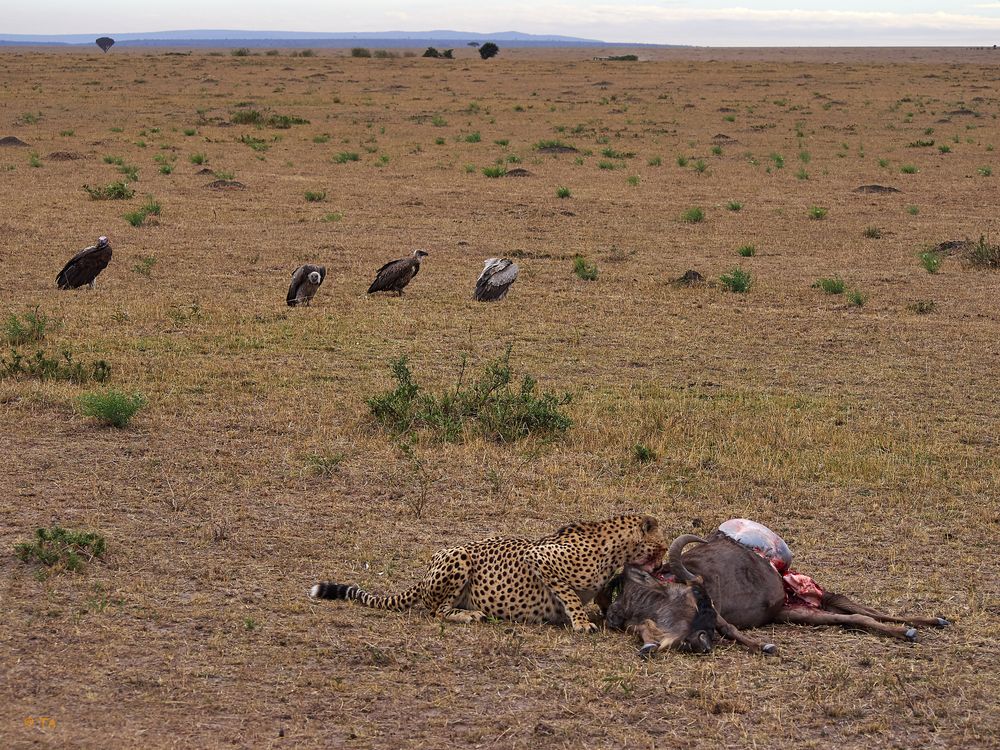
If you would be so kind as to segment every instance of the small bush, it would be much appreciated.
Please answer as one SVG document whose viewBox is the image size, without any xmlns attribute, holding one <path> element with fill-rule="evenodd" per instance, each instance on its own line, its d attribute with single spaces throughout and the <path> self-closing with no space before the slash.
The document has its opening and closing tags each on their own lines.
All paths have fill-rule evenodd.
<svg viewBox="0 0 1000 750">
<path fill-rule="evenodd" d="M 74 573 L 82 570 L 85 562 L 91 562 L 104 554 L 106 547 L 105 539 L 97 533 L 83 532 L 67 529 L 54 525 L 48 529 L 38 528 L 32 540 L 15 545 L 15 554 L 24 562 L 36 562 L 56 570 L 64 569 Z"/>
<path fill-rule="evenodd" d="M 728 273 L 720 275 L 720 282 L 728 291 L 736 293 L 744 293 L 748 292 L 752 284 L 752 276 L 747 272 L 739 268 L 734 268 Z"/>
<path fill-rule="evenodd" d="M 598 275 L 598 270 L 596 264 L 588 262 L 583 255 L 578 254 L 574 256 L 573 272 L 581 279 L 587 281 L 593 281 L 597 279 Z"/>
<path fill-rule="evenodd" d="M 936 302 L 932 300 L 919 300 L 907 306 L 909 310 L 917 314 L 928 314 L 934 312 L 936 309 Z"/>
<path fill-rule="evenodd" d="M 919 171 L 916 166 L 908 164 L 904 165 L 900 168 L 900 172 L 904 174 L 914 174 Z"/>
<path fill-rule="evenodd" d="M 83 384 L 89 381 L 104 382 L 110 377 L 111 367 L 106 361 L 100 360 L 88 366 L 74 360 L 71 350 L 63 350 L 61 358 L 49 355 L 42 349 L 37 350 L 34 355 L 28 357 L 21 355 L 19 351 L 12 349 L 10 359 L 0 356 L 0 379 L 28 377 L 43 380 L 62 380 Z"/>
<path fill-rule="evenodd" d="M 847 293 L 846 298 L 850 306 L 862 307 L 865 303 L 866 299 L 860 291 L 856 289 L 854 289 Z"/>
<path fill-rule="evenodd" d="M 558 187 L 556 191 L 556 196 L 562 199 L 571 197 L 571 190 L 567 187 Z"/>
<path fill-rule="evenodd" d="M 42 163 L 40 158 L 37 153 L 31 153 L 29 156 L 29 165 L 33 168 L 38 168 L 42 167 Z"/>
<path fill-rule="evenodd" d="M 561 408 L 571 402 L 570 394 L 559 395 L 551 392 L 536 393 L 536 381 L 528 375 L 524 375 L 519 388 L 512 387 L 513 376 L 510 360 L 512 348 L 508 347 L 504 355 L 486 364 L 480 377 L 465 384 L 466 363 L 463 357 L 461 370 L 455 386 L 435 394 L 423 391 L 414 381 L 405 356 L 390 363 L 396 386 L 393 390 L 368 398 L 367 403 L 373 417 L 381 427 L 398 435 L 420 429 L 429 429 L 445 442 L 461 442 L 469 432 L 497 442 L 513 442 L 533 435 L 546 436 L 561 436 L 573 423 Z"/>
<path fill-rule="evenodd" d="M 783 156 L 777 153 L 772 153 L 769 158 L 773 165 L 776 169 L 780 169 L 784 167 L 784 160 Z"/>
<path fill-rule="evenodd" d="M 655 452 L 650 448 L 643 444 L 637 444 L 633 446 L 633 456 L 638 463 L 643 464 L 647 464 L 655 461 L 657 457 Z"/>
<path fill-rule="evenodd" d="M 186 128 L 182 131 L 185 136 L 191 137 L 190 136 L 196 135 L 197 131 L 195 128 Z"/>
<path fill-rule="evenodd" d="M 152 256 L 138 256 L 137 260 L 132 269 L 136 273 L 150 278 L 153 267 L 156 263 L 156 258 Z"/>
<path fill-rule="evenodd" d="M 865 228 L 863 232 L 863 237 L 871 239 L 880 239 L 882 236 L 881 230 L 877 227 L 874 226 L 870 226 Z"/>
<path fill-rule="evenodd" d="M 481 172 L 487 177 L 492 178 L 498 178 L 504 176 L 507 172 L 506 166 L 501 165 L 496 166 L 484 167 Z"/>
<path fill-rule="evenodd" d="M 932 140 L 917 140 L 909 143 L 908 146 L 912 148 L 929 147 L 934 146 L 935 142 L 936 141 Z"/>
<path fill-rule="evenodd" d="M 245 134 L 238 139 L 240 143 L 247 145 L 252 149 L 259 152 L 265 151 L 269 149 L 269 143 L 263 139 L 256 138 Z"/>
<path fill-rule="evenodd" d="M 654 156 L 647 161 L 647 165 L 651 167 L 657 167 L 662 165 L 662 158 L 659 156 Z"/>
<path fill-rule="evenodd" d="M 230 123 L 244 125 L 248 124 L 255 125 L 261 125 L 264 121 L 264 116 L 260 111 L 253 109 L 240 109 L 230 115 Z M 188 135 L 187 130 L 184 135 Z M 192 131 L 191 135 L 195 134 Z"/>
<path fill-rule="evenodd" d="M 4 331 L 6 343 L 13 346 L 42 341 L 49 329 L 55 329 L 59 327 L 60 323 L 39 312 L 39 308 L 35 306 L 35 310 L 24 313 L 23 318 L 14 313 L 9 316 L 4 327 Z"/>
<path fill-rule="evenodd" d="M 682 221 L 689 223 L 699 223 L 703 221 L 705 217 L 702 209 L 698 207 L 694 207 L 685 211 L 681 216 Z"/>
<path fill-rule="evenodd" d="M 808 210 L 808 215 L 810 219 L 815 220 L 824 220 L 828 213 L 828 209 L 823 207 L 815 206 L 811 206 Z"/>
<path fill-rule="evenodd" d="M 740 247 L 737 251 L 738 255 L 742 257 L 754 257 L 757 251 L 755 246 L 751 244 L 747 244 Z"/>
<path fill-rule="evenodd" d="M 489 59 L 495 56 L 499 53 L 499 48 L 494 42 L 487 42 L 478 49 L 480 55 L 483 60 Z"/>
<path fill-rule="evenodd" d="M 970 248 L 967 255 L 967 261 L 973 266 L 981 268 L 1000 269 L 1000 243 L 990 243 L 984 235 L 981 235 L 977 243 Z"/>
<path fill-rule="evenodd" d="M 821 278 L 814 282 L 813 287 L 818 288 L 828 294 L 842 294 L 845 290 L 845 282 L 837 276 L 830 278 Z"/>
<path fill-rule="evenodd" d="M 689 162 L 688 158 L 684 156 L 680 155 L 676 157 L 676 162 L 678 166 L 683 168 L 687 166 Z"/>
<path fill-rule="evenodd" d="M 243 47 L 231 49 L 230 53 L 232 56 L 239 57 L 243 57 L 250 56 L 251 52 L 249 48 Z"/>
<path fill-rule="evenodd" d="M 700 159 L 694 163 L 693 168 L 697 173 L 701 174 L 705 173 L 708 165 L 704 160 Z"/>
<path fill-rule="evenodd" d="M 132 198 L 135 194 L 135 190 L 129 187 L 128 183 L 121 181 L 111 183 L 104 187 L 91 187 L 85 184 L 83 188 L 88 194 L 92 200 L 124 200 Z"/>
<path fill-rule="evenodd" d="M 907 207 L 907 213 L 911 215 L 918 215 L 919 211 L 919 206 L 912 205 Z"/>
<path fill-rule="evenodd" d="M 977 169 L 977 173 L 981 176 L 987 177 L 992 175 L 992 170 L 990 166 L 982 166 Z"/>
<path fill-rule="evenodd" d="M 373 51 L 373 57 L 379 59 L 394 59 L 399 57 L 398 53 L 395 53 L 388 50 L 382 49 L 378 49 Z"/>
<path fill-rule="evenodd" d="M 307 202 L 319 202 L 324 201 L 327 195 L 325 191 L 305 191 L 305 198 Z"/>
<path fill-rule="evenodd" d="M 742 202 L 736 201 L 731 201 L 726 204 L 726 209 L 733 212 L 737 212 L 741 210 L 743 206 Z"/>
<path fill-rule="evenodd" d="M 266 121 L 266 125 L 272 128 L 279 129 L 289 129 L 294 125 L 309 124 L 309 120 L 295 116 L 276 114 L 272 114 Z"/>
<path fill-rule="evenodd" d="M 802 180 L 809 180 L 809 175 L 805 168 L 800 168 L 795 174 L 795 178 Z"/>
<path fill-rule="evenodd" d="M 946 154 L 951 152 L 951 147 L 945 144 L 942 144 L 938 146 L 938 149 L 941 154 Z"/>
<path fill-rule="evenodd" d="M 144 224 L 147 214 L 140 209 L 124 213 L 123 217 L 132 227 L 139 227 Z"/>
<path fill-rule="evenodd" d="M 102 423 L 119 428 L 125 427 L 133 417 L 146 404 L 146 400 L 140 393 L 134 393 L 130 395 L 114 389 L 109 389 L 103 392 L 95 391 L 82 394 L 78 401 L 80 410 L 83 415 L 95 418 Z"/>
<path fill-rule="evenodd" d="M 358 47 L 353 47 L 350 52 L 351 57 L 358 58 L 369 58 L 372 56 L 370 51 L 368 48 Z"/>
<path fill-rule="evenodd" d="M 335 163 L 341 164 L 349 162 L 357 162 L 361 158 L 357 152 L 341 152 L 332 158 Z"/>
<path fill-rule="evenodd" d="M 936 251 L 929 251 L 918 254 L 918 258 L 922 266 L 928 273 L 933 274 L 937 273 L 944 260 L 944 256 Z"/>
</svg>

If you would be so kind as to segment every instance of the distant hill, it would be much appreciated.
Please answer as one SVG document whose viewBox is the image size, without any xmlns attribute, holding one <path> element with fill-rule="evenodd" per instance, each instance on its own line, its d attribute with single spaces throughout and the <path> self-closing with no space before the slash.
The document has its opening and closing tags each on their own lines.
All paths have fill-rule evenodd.
<svg viewBox="0 0 1000 750">
<path fill-rule="evenodd" d="M 116 40 L 116 46 L 141 46 L 252 47 L 278 46 L 350 47 L 363 43 L 370 46 L 395 47 L 417 47 L 436 44 L 460 46 L 468 43 L 489 41 L 508 46 L 609 46 L 609 43 L 599 40 L 557 35 L 537 35 L 513 31 L 493 33 L 483 33 L 447 30 L 363 32 L 303 32 L 224 30 L 181 30 L 173 31 L 109 34 L 103 32 L 90 34 L 44 35 L 0 34 L 0 45 L 90 45 L 99 36 L 110 36 Z"/>
</svg>

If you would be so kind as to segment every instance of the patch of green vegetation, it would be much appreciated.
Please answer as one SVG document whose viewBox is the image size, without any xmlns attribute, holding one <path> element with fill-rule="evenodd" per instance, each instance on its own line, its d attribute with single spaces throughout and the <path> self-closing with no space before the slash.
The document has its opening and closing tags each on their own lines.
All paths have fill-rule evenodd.
<svg viewBox="0 0 1000 750">
<path fill-rule="evenodd" d="M 202 165 L 208 162 L 207 156 L 203 153 L 197 152 L 189 156 L 189 160 L 192 164 L 197 165 Z"/>
<path fill-rule="evenodd" d="M 47 529 L 38 527 L 33 540 L 16 544 L 14 550 L 20 560 L 27 563 L 39 563 L 54 571 L 65 570 L 72 572 L 80 572 L 85 564 L 101 557 L 106 551 L 106 540 L 98 533 L 76 531 L 54 525 Z"/>
<path fill-rule="evenodd" d="M 477 131 L 464 136 L 464 141 L 468 143 L 477 143 L 481 142 L 481 134 Z"/>
<path fill-rule="evenodd" d="M 627 183 L 631 186 L 638 186 L 640 182 L 640 177 L 637 175 L 632 175 L 627 178 Z"/>
<path fill-rule="evenodd" d="M 390 363 L 396 386 L 393 390 L 368 398 L 367 404 L 375 421 L 383 428 L 399 436 L 419 430 L 429 430 L 439 439 L 446 442 L 462 442 L 469 433 L 501 443 L 510 443 L 530 436 L 557 437 L 565 433 L 573 423 L 562 409 L 571 402 L 571 394 L 537 393 L 537 382 L 526 374 L 518 387 L 513 387 L 513 374 L 510 362 L 512 347 L 508 346 L 504 355 L 486 364 L 481 375 L 465 383 L 466 361 L 464 357 L 455 387 L 435 393 L 426 392 L 415 382 L 405 356 Z"/>
<path fill-rule="evenodd" d="M 357 162 L 361 158 L 357 152 L 341 152 L 336 155 L 332 159 L 334 163 L 341 164 L 349 162 Z"/>
<path fill-rule="evenodd" d="M 372 56 L 370 50 L 367 48 L 359 47 L 351 48 L 350 55 L 355 58 L 369 58 Z"/>
<path fill-rule="evenodd" d="M 576 276 L 585 281 L 595 281 L 598 276 L 598 270 L 596 264 L 588 262 L 584 256 L 577 254 L 573 260 L 573 271 Z"/>
<path fill-rule="evenodd" d="M 944 257 L 941 253 L 934 251 L 929 251 L 918 254 L 917 256 L 922 266 L 928 273 L 933 274 L 938 272 L 943 262 Z"/>
<path fill-rule="evenodd" d="M 909 310 L 917 314 L 928 314 L 934 312 L 937 307 L 936 302 L 932 300 L 917 300 L 917 301 L 907 306 Z"/>
<path fill-rule="evenodd" d="M 659 156 L 655 156 L 648 159 L 647 165 L 651 167 L 658 167 L 662 165 L 662 158 Z"/>
<path fill-rule="evenodd" d="M 562 199 L 571 197 L 571 190 L 567 187 L 558 187 L 556 191 L 556 196 Z"/>
<path fill-rule="evenodd" d="M 821 220 L 825 219 L 828 213 L 828 209 L 820 206 L 811 206 L 808 210 L 808 215 L 811 220 Z"/>
<path fill-rule="evenodd" d="M 151 277 L 152 270 L 156 263 L 157 259 L 153 256 L 138 256 L 135 263 L 132 268 L 133 272 L 146 277 Z"/>
<path fill-rule="evenodd" d="M 498 178 L 507 174 L 507 170 L 505 166 L 501 165 L 483 167 L 482 172 L 487 178 Z"/>
<path fill-rule="evenodd" d="M 1000 269 L 1000 243 L 991 243 L 984 235 L 980 235 L 979 239 L 976 244 L 970 248 L 966 257 L 969 264 L 975 267 L 993 269 Z"/>
<path fill-rule="evenodd" d="M 701 174 L 705 173 L 708 165 L 703 159 L 699 159 L 694 163 L 693 168 L 697 173 Z"/>
<path fill-rule="evenodd" d="M 85 184 L 83 188 L 88 194 L 92 200 L 123 200 L 132 198 L 135 194 L 135 190 L 129 187 L 128 183 L 121 181 L 111 183 L 104 187 L 91 187 Z"/>
<path fill-rule="evenodd" d="M 306 190 L 304 195 L 307 202 L 320 202 L 325 200 L 327 195 L 325 191 L 310 191 Z"/>
<path fill-rule="evenodd" d="M 118 428 L 127 426 L 136 413 L 147 404 L 145 397 L 138 393 L 129 394 L 113 389 L 108 389 L 104 391 L 93 391 L 82 394 L 78 400 L 79 409 L 84 416 L 92 417 L 104 424 Z"/>
<path fill-rule="evenodd" d="M 870 239 L 880 239 L 882 236 L 882 232 L 878 227 L 874 226 L 869 226 L 864 229 L 863 234 L 864 237 Z"/>
<path fill-rule="evenodd" d="M 845 295 L 849 305 L 857 307 L 861 307 L 866 303 L 866 299 L 860 291 L 856 289 L 853 289 Z"/>
<path fill-rule="evenodd" d="M 681 220 L 688 223 L 699 223 L 703 221 L 705 217 L 704 211 L 699 207 L 691 207 L 681 214 Z"/>
<path fill-rule="evenodd" d="M 231 124 L 248 125 L 261 125 L 264 121 L 264 117 L 263 113 L 255 109 L 249 108 L 243 108 L 231 113 L 230 120 Z M 188 135 L 187 130 L 184 135 Z M 195 134 L 192 131 L 191 135 Z"/>
<path fill-rule="evenodd" d="M 126 165 L 124 164 L 119 167 L 119 172 L 124 175 L 127 181 L 134 182 L 139 181 L 138 167 L 131 165 Z"/>
<path fill-rule="evenodd" d="M 731 292 L 738 293 L 747 293 L 750 289 L 752 285 L 752 277 L 750 273 L 738 268 L 733 268 L 731 271 L 720 276 L 720 282 L 724 288 Z"/>
<path fill-rule="evenodd" d="M 4 337 L 7 344 L 15 346 L 42 341 L 45 337 L 48 331 L 58 329 L 61 325 L 61 321 L 55 320 L 40 312 L 37 306 L 32 310 L 26 312 L 21 316 L 11 312 L 4 325 Z"/>
<path fill-rule="evenodd" d="M 904 174 L 914 174 L 918 172 L 918 168 L 914 165 L 910 164 L 907 164 L 900 167 L 900 172 Z"/>
<path fill-rule="evenodd" d="M 638 443 L 633 446 L 632 453 L 633 457 L 638 463 L 643 465 L 651 463 L 655 461 L 657 457 L 655 451 L 649 447 L 640 443 Z"/>
<path fill-rule="evenodd" d="M 813 287 L 818 288 L 828 294 L 842 294 L 845 290 L 845 283 L 840 277 L 831 277 L 827 278 L 821 278 L 814 282 Z"/>
<path fill-rule="evenodd" d="M 45 381 L 49 380 L 66 381 L 82 384 L 89 381 L 104 382 L 110 377 L 111 367 L 105 360 L 99 360 L 89 366 L 74 360 L 72 352 L 68 349 L 61 351 L 61 357 L 50 356 L 40 348 L 31 356 L 24 356 L 14 348 L 8 358 L 0 356 L 0 379 L 13 378 L 33 378 Z"/>
<path fill-rule="evenodd" d="M 756 247 L 752 244 L 748 244 L 738 247 L 737 254 L 742 257 L 753 257 L 756 255 L 757 251 Z"/>
<path fill-rule="evenodd" d="M 726 205 L 726 209 L 732 212 L 737 212 L 741 210 L 743 206 L 742 202 L 736 201 L 729 201 Z"/>
<path fill-rule="evenodd" d="M 678 166 L 683 168 L 687 166 L 689 162 L 688 158 L 682 155 L 678 155 L 676 159 L 676 163 Z"/>
</svg>

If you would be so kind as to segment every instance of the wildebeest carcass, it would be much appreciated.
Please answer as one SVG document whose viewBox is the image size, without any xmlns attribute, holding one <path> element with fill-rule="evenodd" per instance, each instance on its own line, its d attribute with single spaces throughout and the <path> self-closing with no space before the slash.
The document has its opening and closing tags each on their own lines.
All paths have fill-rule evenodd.
<svg viewBox="0 0 1000 750">
<path fill-rule="evenodd" d="M 791 554 L 786 544 L 771 530 L 745 518 L 725 522 L 706 539 L 686 534 L 673 541 L 668 552 L 668 562 L 651 574 L 629 568 L 606 588 L 598 602 L 605 608 L 607 626 L 636 633 L 643 640 L 642 655 L 665 649 L 709 652 L 715 631 L 751 649 L 770 654 L 778 652 L 775 645 L 751 639 L 739 630 L 774 623 L 794 623 L 812 625 L 837 625 L 862 629 L 913 642 L 917 637 L 916 628 L 899 625 L 944 627 L 950 623 L 942 617 L 893 616 L 856 602 L 842 594 L 824 591 L 813 579 L 790 568 Z M 622 591 L 611 603 L 613 589 Z M 684 547 L 697 543 L 685 553 Z"/>
</svg>

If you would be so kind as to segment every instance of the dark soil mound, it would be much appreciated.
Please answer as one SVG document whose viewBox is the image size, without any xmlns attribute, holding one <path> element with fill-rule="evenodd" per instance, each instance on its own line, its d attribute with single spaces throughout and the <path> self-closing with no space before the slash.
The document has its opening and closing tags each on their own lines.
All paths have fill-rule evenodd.
<svg viewBox="0 0 1000 750">
<path fill-rule="evenodd" d="M 47 159 L 54 161 L 70 161 L 82 159 L 82 155 L 76 152 L 62 151 L 48 153 Z"/>
<path fill-rule="evenodd" d="M 538 153 L 577 153 L 578 150 L 575 147 L 563 145 L 555 145 L 551 146 L 546 146 L 538 149 Z"/>
<path fill-rule="evenodd" d="M 0 147 L 26 147 L 30 145 L 16 137 L 12 136 L 7 136 L 0 139 Z"/>
<path fill-rule="evenodd" d="M 734 113 L 738 111 L 737 109 L 730 107 L 721 107 L 716 111 L 723 113 Z"/>
<path fill-rule="evenodd" d="M 531 172 L 525 169 L 521 168 L 514 168 L 516 169 L 509 170 L 503 175 L 506 177 L 528 177 L 533 176 Z"/>
<path fill-rule="evenodd" d="M 694 270 L 687 270 L 684 274 L 671 282 L 671 283 L 682 286 L 694 286 L 704 283 L 705 280 L 702 274 Z"/>
<path fill-rule="evenodd" d="M 939 243 L 934 249 L 935 252 L 951 255 L 962 253 L 973 244 L 975 244 L 968 240 L 950 240 Z"/>
<path fill-rule="evenodd" d="M 945 113 L 950 116 L 959 116 L 963 115 L 968 116 L 977 116 L 978 118 L 978 113 L 972 110 L 965 108 L 958 109 Z"/>
<path fill-rule="evenodd" d="M 246 186 L 241 182 L 233 180 L 220 180 L 222 179 L 211 182 L 205 186 L 208 188 L 222 190 L 241 190 L 246 189 Z"/>
<path fill-rule="evenodd" d="M 870 185 L 861 185 L 852 192 L 859 193 L 872 193 L 876 194 L 899 193 L 901 191 L 893 187 L 884 186 L 876 184 Z"/>
</svg>

